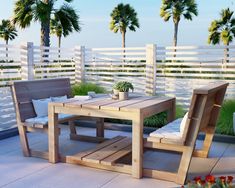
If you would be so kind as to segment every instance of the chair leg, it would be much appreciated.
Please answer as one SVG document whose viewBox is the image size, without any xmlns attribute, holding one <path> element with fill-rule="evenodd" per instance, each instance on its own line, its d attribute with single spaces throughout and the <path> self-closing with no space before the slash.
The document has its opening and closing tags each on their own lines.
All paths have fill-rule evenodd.
<svg viewBox="0 0 235 188">
<path fill-rule="evenodd" d="M 68 124 L 69 122 L 70 133 L 73 134 L 77 134 L 77 133 L 74 121 L 69 121 Z"/>
<path fill-rule="evenodd" d="M 70 130 L 70 139 L 73 140 L 74 138 L 77 134 L 77 133 L 74 121 L 68 121 Z"/>
<path fill-rule="evenodd" d="M 215 128 L 213 127 L 209 128 L 208 127 L 205 131 L 205 138 L 204 140 L 202 149 L 196 150 L 194 151 L 193 155 L 194 157 L 198 157 L 207 158 L 209 153 L 210 148 L 212 143 L 213 137 L 215 130 Z"/>
<path fill-rule="evenodd" d="M 191 148 L 189 148 L 185 150 L 182 154 L 182 155 L 179 167 L 177 176 L 176 181 L 176 183 L 183 185 L 185 182 L 187 175 L 190 164 L 192 157 L 193 149 Z"/>
<path fill-rule="evenodd" d="M 28 141 L 26 130 L 26 127 L 21 125 L 19 126 L 18 127 L 18 128 L 20 139 L 21 146 L 23 151 L 23 155 L 26 157 L 30 157 L 31 155 L 30 156 L 30 151 Z"/>
<path fill-rule="evenodd" d="M 104 119 L 102 118 L 98 118 L 96 121 L 96 136 L 99 137 L 104 137 Z"/>
</svg>

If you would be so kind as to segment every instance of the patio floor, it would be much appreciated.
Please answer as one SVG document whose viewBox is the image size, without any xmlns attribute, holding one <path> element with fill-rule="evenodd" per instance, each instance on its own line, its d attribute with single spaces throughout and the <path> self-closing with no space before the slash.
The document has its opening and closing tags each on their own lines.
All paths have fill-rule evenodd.
<svg viewBox="0 0 235 188">
<path fill-rule="evenodd" d="M 59 187 L 100 188 L 116 188 L 125 187 L 132 188 L 152 187 L 157 188 L 180 187 L 177 184 L 170 182 L 148 178 L 138 179 L 133 179 L 130 175 L 113 172 L 63 163 L 51 164 L 46 160 L 31 157 L 27 158 L 22 156 L 18 136 L 0 141 L 0 187 L 41 187 L 46 188 Z M 217 176 L 224 175 L 230 175 L 235 176 L 235 145 L 225 143 L 213 142 L 213 144 L 208 159 L 194 158 L 192 160 L 189 171 L 188 179 L 192 179 L 194 176 L 201 175 L 206 175 L 211 173 Z M 160 152 L 147 151 L 144 155 L 144 167 L 152 167 L 160 169 L 171 168 L 168 170 L 174 170 L 177 166 L 177 161 L 181 158 L 176 154 L 172 154 Z M 80 150 L 83 150 L 94 146 L 96 144 L 69 140 L 68 131 L 67 127 L 63 127 L 60 139 L 60 149 L 62 153 L 71 154 Z M 47 149 L 47 136 L 42 134 L 36 134 L 30 133 L 30 142 L 34 148 Z M 106 130 L 104 135 L 107 137 L 112 137 L 119 135 L 131 136 L 131 133 L 125 132 Z M 77 128 L 80 134 L 94 135 L 95 133 L 94 129 L 88 128 Z M 201 141 L 197 141 L 197 145 L 200 146 Z"/>
</svg>

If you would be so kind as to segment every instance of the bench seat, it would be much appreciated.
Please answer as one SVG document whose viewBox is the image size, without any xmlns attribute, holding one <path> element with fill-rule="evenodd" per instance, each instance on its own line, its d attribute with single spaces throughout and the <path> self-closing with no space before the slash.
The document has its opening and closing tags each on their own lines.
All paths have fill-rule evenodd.
<svg viewBox="0 0 235 188">
<path fill-rule="evenodd" d="M 152 131 L 147 139 L 148 141 L 152 141 L 161 143 L 176 142 L 179 144 L 183 145 L 185 140 L 183 137 L 183 135 L 180 131 L 180 126 L 183 118 L 179 118 L 169 123 L 161 128 L 158 129 L 153 132 Z"/>
<path fill-rule="evenodd" d="M 16 113 L 16 117 L 20 139 L 21 144 L 23 153 L 25 157 L 33 156 L 48 159 L 48 152 L 36 150 L 30 147 L 28 140 L 27 132 L 37 132 L 44 133 L 48 134 L 48 119 L 47 108 L 49 102 L 62 102 L 73 97 L 69 78 L 57 78 L 53 79 L 47 79 L 24 81 L 15 81 L 8 84 L 11 86 L 12 96 Z M 96 137 L 92 136 L 78 134 L 75 125 L 74 121 L 80 119 L 87 119 L 91 120 L 90 117 L 83 116 L 79 116 L 60 114 L 58 118 L 58 124 L 68 122 L 69 127 L 70 131 L 70 139 L 75 140 L 81 140 L 86 141 L 95 140 L 98 136 L 98 140 L 104 139 L 104 123 L 103 118 L 95 118 L 91 119 L 96 122 Z M 77 96 L 75 100 L 88 100 L 91 98 L 88 96 Z"/>
<path fill-rule="evenodd" d="M 25 120 L 25 125 L 27 126 L 40 128 L 45 127 L 47 127 L 48 123 L 48 116 L 43 116 L 45 117 L 38 117 L 30 118 Z M 65 122 L 74 117 L 75 118 L 77 117 L 73 115 L 63 114 L 59 114 L 58 117 L 58 121 L 61 122 Z"/>
</svg>

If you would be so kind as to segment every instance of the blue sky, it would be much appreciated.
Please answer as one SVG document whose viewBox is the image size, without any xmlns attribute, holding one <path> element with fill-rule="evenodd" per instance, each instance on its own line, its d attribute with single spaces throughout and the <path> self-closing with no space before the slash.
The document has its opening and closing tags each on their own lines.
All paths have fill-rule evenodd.
<svg viewBox="0 0 235 188">
<path fill-rule="evenodd" d="M 171 45 L 173 36 L 173 24 L 171 20 L 165 23 L 159 15 L 161 3 L 161 0 L 74 0 L 72 4 L 74 8 L 79 12 L 82 29 L 81 33 L 74 33 L 67 37 L 62 39 L 62 47 L 72 47 L 76 45 L 84 45 L 87 47 L 121 47 L 121 33 L 115 34 L 109 30 L 110 14 L 114 7 L 119 3 L 128 3 L 137 11 L 140 24 L 140 28 L 135 32 L 127 32 L 126 41 L 127 46 L 143 46 L 150 43 L 154 43 L 160 46 Z M 180 45 L 207 45 L 208 27 L 212 19 L 217 19 L 222 8 L 230 7 L 230 9 L 235 10 L 235 0 L 196 0 L 197 4 L 198 4 L 199 16 L 193 18 L 193 21 L 186 21 L 182 19 L 179 26 L 178 43 Z M 19 31 L 17 39 L 9 43 L 18 44 L 25 41 L 34 42 L 36 46 L 40 44 L 40 27 L 38 23 L 34 23 L 29 28 Z M 0 20 L 12 17 L 15 0 L 0 0 L 1 4 L 0 9 Z M 53 35 L 51 38 L 51 46 L 57 46 L 57 39 Z M 59 5 L 62 0 L 58 0 Z M 2 39 L 0 43 L 3 43 Z"/>
</svg>

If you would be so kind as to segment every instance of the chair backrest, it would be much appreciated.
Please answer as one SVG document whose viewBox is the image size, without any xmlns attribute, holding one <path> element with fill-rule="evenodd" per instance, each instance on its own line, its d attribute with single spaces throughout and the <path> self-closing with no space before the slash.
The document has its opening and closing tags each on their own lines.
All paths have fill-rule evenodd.
<svg viewBox="0 0 235 188">
<path fill-rule="evenodd" d="M 62 96 L 67 95 L 69 99 L 72 95 L 71 90 L 70 79 L 68 78 L 58 78 L 56 79 L 45 79 L 29 81 L 17 81 L 13 82 L 10 84 L 12 92 L 13 101 L 14 101 L 17 119 L 17 121 L 24 122 L 26 119 L 35 117 L 36 115 L 33 107 L 32 100 L 33 99 L 41 99 L 51 97 Z"/>
<path fill-rule="evenodd" d="M 228 84 L 229 83 L 222 82 L 218 82 L 220 83 L 211 83 L 211 84 L 201 88 L 197 89 L 194 90 L 193 93 L 191 102 L 188 115 L 187 125 L 187 129 L 185 145 L 189 146 L 193 146 L 195 143 L 198 134 L 200 130 L 203 130 L 209 128 L 215 128 L 216 124 L 219 114 L 220 108 L 222 104 Z"/>
</svg>

